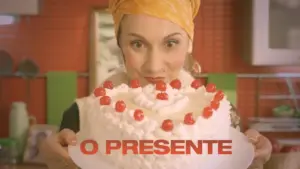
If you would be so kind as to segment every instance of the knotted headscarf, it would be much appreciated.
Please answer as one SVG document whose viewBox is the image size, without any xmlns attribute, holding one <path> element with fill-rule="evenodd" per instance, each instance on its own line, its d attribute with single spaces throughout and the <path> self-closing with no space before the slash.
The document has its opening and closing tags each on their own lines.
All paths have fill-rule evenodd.
<svg viewBox="0 0 300 169">
<path fill-rule="evenodd" d="M 193 40 L 194 32 L 194 23 L 193 21 L 198 12 L 200 5 L 200 0 L 109 0 L 109 9 L 113 16 L 115 24 L 115 31 L 117 36 L 119 29 L 121 20 L 125 14 L 144 14 L 155 17 L 168 20 L 182 27 L 187 33 L 190 39 Z"/>
</svg>

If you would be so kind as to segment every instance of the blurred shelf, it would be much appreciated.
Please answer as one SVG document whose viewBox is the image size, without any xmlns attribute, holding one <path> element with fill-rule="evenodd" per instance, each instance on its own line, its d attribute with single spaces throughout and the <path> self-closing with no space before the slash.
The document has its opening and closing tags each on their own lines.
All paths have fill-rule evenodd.
<svg viewBox="0 0 300 169">
<path fill-rule="evenodd" d="M 260 95 L 259 98 L 262 99 L 278 100 L 291 99 L 300 99 L 300 95 L 292 96 L 294 95 Z"/>
<path fill-rule="evenodd" d="M 250 129 L 254 129 L 258 131 L 259 132 L 300 132 L 300 129 L 299 125 L 298 127 L 291 128 L 293 127 L 289 128 L 279 128 L 267 127 L 263 126 L 265 127 L 259 126 L 250 126 Z"/>
<path fill-rule="evenodd" d="M 300 125 L 300 118 L 296 118 L 280 117 L 253 117 L 248 119 L 252 123 L 275 123 L 273 124 L 280 123 L 296 123 Z"/>
<path fill-rule="evenodd" d="M 258 78 L 256 85 L 257 90 L 256 93 L 256 108 L 255 117 L 259 117 L 260 115 L 260 106 L 261 100 L 292 100 L 296 111 L 297 113 L 300 109 L 300 107 L 298 101 L 300 99 L 300 95 L 296 93 L 295 87 L 292 78 L 299 78 L 298 73 L 279 73 L 281 74 L 276 74 L 275 73 L 274 78 L 279 78 L 279 77 L 284 79 L 288 89 L 289 94 L 284 95 L 282 94 L 264 94 L 260 93 L 262 84 L 261 85 L 262 79 L 263 78 Z M 300 123 L 299 119 L 288 118 L 282 119 L 282 117 L 280 118 L 273 118 L 272 120 L 268 119 L 268 120 L 264 119 L 263 123 L 262 120 L 258 120 L 259 122 L 249 119 L 251 124 L 251 128 L 255 129 L 261 132 L 300 132 Z M 280 123 L 281 128 L 277 126 L 275 126 L 279 124 L 277 123 Z M 288 124 L 284 127 L 284 123 Z M 288 125 L 290 122 L 292 125 Z M 294 124 L 294 121 L 298 121 L 296 122 Z M 270 123 L 268 124 L 265 123 Z"/>
<path fill-rule="evenodd" d="M 273 73 L 267 74 L 243 74 L 237 73 L 237 77 L 240 78 L 300 78 L 300 73 L 275 73 L 271 74 Z M 199 75 L 198 73 L 193 75 L 193 76 L 197 78 L 206 77 L 209 75 L 205 73 L 200 73 Z"/>
<path fill-rule="evenodd" d="M 266 118 L 268 117 L 263 118 L 255 117 L 253 118 L 249 118 L 249 123 L 250 121 L 249 127 L 252 129 L 254 129 L 260 132 L 300 132 L 300 119 L 298 118 L 292 118 L 278 117 L 274 117 Z"/>
<path fill-rule="evenodd" d="M 254 129 L 260 132 L 300 132 L 300 123 L 299 119 L 295 118 L 253 118 L 248 120 L 250 121 L 249 127 L 252 129 Z"/>
<path fill-rule="evenodd" d="M 277 139 L 278 142 L 283 145 L 300 145 L 300 139 Z"/>
</svg>

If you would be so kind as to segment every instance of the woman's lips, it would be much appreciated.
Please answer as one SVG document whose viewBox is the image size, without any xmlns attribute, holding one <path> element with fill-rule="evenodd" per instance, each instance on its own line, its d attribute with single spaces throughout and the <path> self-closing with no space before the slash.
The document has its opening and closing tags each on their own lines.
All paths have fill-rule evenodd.
<svg viewBox="0 0 300 169">
<path fill-rule="evenodd" d="M 164 78 L 162 77 L 144 77 L 147 81 L 151 83 L 155 83 L 159 81 L 164 81 Z"/>
</svg>

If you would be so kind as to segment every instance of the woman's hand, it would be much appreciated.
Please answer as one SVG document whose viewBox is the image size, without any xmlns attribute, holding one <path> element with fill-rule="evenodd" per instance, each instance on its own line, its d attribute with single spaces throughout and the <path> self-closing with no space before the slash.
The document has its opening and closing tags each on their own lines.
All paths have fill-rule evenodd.
<svg viewBox="0 0 300 169">
<path fill-rule="evenodd" d="M 245 134 L 249 139 L 250 142 L 254 145 L 255 149 L 255 156 L 253 161 L 249 169 L 262 169 L 264 164 L 269 160 L 272 152 L 272 146 L 271 142 L 257 131 L 252 129 L 250 129 L 246 131 Z"/>
<path fill-rule="evenodd" d="M 44 161 L 47 165 L 49 169 L 76 169 L 77 167 L 73 162 L 70 157 L 67 151 L 67 146 L 70 145 L 76 145 L 76 134 L 72 131 L 68 129 L 64 129 L 58 133 L 56 133 L 47 138 L 40 146 L 40 152 L 42 156 L 45 161 Z"/>
</svg>

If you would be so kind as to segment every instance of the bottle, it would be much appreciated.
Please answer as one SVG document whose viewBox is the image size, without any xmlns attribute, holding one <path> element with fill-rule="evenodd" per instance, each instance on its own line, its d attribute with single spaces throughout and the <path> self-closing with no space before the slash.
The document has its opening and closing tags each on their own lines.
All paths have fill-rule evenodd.
<svg viewBox="0 0 300 169">
<path fill-rule="evenodd" d="M 28 134 L 29 126 L 29 118 L 27 110 L 27 105 L 23 102 L 13 102 L 12 105 L 10 114 L 9 125 L 9 137 L 16 140 L 18 149 L 18 155 L 19 159 L 21 159 L 24 151 Z"/>
</svg>

